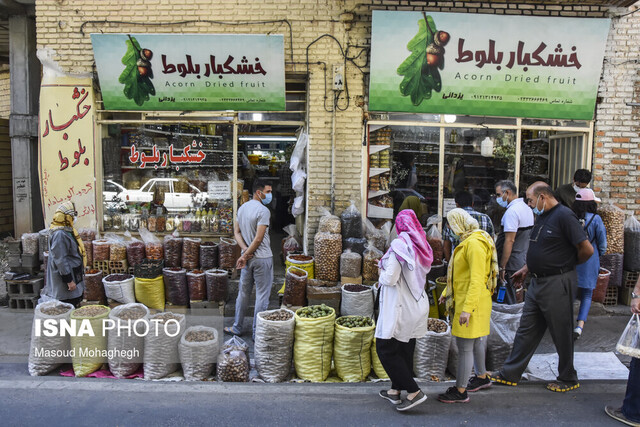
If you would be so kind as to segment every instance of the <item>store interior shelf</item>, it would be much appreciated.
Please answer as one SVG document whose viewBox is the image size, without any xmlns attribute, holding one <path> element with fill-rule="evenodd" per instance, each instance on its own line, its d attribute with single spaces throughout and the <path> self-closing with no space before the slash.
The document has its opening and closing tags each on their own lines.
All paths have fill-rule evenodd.
<svg viewBox="0 0 640 427">
<path fill-rule="evenodd" d="M 406 140 L 398 139 L 394 139 L 394 143 L 407 143 L 416 144 L 433 145 L 438 146 L 440 145 L 439 142 L 420 141 Z"/>
<path fill-rule="evenodd" d="M 180 136 L 197 137 L 201 137 L 218 139 L 222 139 L 223 137 L 219 135 L 194 134 L 186 133 L 174 132 L 151 129 L 146 128 L 142 131 L 145 132 L 167 135 Z"/>
<path fill-rule="evenodd" d="M 375 191 L 369 190 L 368 193 L 368 199 L 369 199 L 381 196 L 389 193 L 391 191 L 387 190 L 381 190 Z"/>
<path fill-rule="evenodd" d="M 370 145 L 369 148 L 369 155 L 374 154 L 389 148 L 391 146 L 389 145 Z"/>
<path fill-rule="evenodd" d="M 367 216 L 370 218 L 393 219 L 393 208 L 387 208 L 376 206 L 368 203 L 368 212 Z"/>
<path fill-rule="evenodd" d="M 390 168 L 370 168 L 369 178 L 370 177 L 371 177 L 379 175 L 385 173 L 390 172 Z"/>
</svg>

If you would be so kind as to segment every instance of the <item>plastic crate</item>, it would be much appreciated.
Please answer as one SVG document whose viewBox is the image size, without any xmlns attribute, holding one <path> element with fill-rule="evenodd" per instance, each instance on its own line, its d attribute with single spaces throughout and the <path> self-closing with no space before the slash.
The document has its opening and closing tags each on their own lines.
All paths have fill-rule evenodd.
<svg viewBox="0 0 640 427">
<path fill-rule="evenodd" d="M 612 286 L 614 287 L 608 287 L 606 292 L 605 297 L 603 304 L 603 305 L 608 306 L 610 306 L 617 305 L 618 301 L 618 287 Z"/>
<path fill-rule="evenodd" d="M 623 279 L 622 288 L 634 288 L 640 276 L 640 272 L 630 271 L 626 271 L 626 269 L 623 273 Z"/>
</svg>

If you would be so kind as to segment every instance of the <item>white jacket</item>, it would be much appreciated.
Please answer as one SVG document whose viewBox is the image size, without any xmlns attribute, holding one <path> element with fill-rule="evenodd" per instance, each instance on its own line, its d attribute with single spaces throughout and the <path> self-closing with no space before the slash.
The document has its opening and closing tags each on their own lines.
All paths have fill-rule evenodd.
<svg viewBox="0 0 640 427">
<path fill-rule="evenodd" d="M 428 324 L 429 302 L 426 292 L 422 292 L 420 300 L 416 301 L 409 288 L 402 273 L 402 268 L 395 256 L 391 256 L 384 260 L 378 284 L 378 292 L 381 292 L 380 297 L 379 315 L 376 327 L 375 338 L 380 339 L 389 339 L 394 338 L 402 342 L 407 342 L 411 339 L 424 337 L 428 331 Z"/>
</svg>

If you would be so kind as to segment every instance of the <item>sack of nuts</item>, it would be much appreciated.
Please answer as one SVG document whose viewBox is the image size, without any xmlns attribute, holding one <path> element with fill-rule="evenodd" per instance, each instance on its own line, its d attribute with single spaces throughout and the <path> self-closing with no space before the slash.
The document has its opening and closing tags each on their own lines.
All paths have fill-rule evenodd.
<svg viewBox="0 0 640 427">
<path fill-rule="evenodd" d="M 321 216 L 319 222 L 318 229 L 318 233 L 322 233 L 341 234 L 341 222 L 339 217 L 332 215 L 329 211 L 324 208 L 319 209 Z"/>
<path fill-rule="evenodd" d="M 36 335 L 35 325 L 35 321 L 39 319 L 41 320 L 52 319 L 58 322 L 62 320 L 69 320 L 71 312 L 74 308 L 73 305 L 55 300 L 51 300 L 37 305 L 34 311 L 34 321 L 32 329 L 31 341 L 31 345 L 28 362 L 28 368 L 30 376 L 38 376 L 45 375 L 52 371 L 66 361 L 59 358 L 48 356 L 52 354 L 63 354 L 70 350 L 70 340 L 68 335 L 55 334 L 50 337 L 43 334 Z"/>
<path fill-rule="evenodd" d="M 384 254 L 380 251 L 371 242 L 367 248 L 364 254 L 363 265 L 363 276 L 364 280 L 373 281 L 377 281 L 379 276 L 379 269 L 378 265 L 380 260 Z"/>
<path fill-rule="evenodd" d="M 144 335 L 149 314 L 149 310 L 144 304 L 136 303 L 119 305 L 112 309 L 108 317 L 115 323 L 115 327 L 108 330 L 108 349 L 115 355 L 109 359 L 109 367 L 112 374 L 118 378 L 124 378 L 136 372 L 142 364 L 143 360 L 144 346 Z"/>
<path fill-rule="evenodd" d="M 418 378 L 429 379 L 435 378 L 440 381 L 444 380 L 448 363 L 449 351 L 451 340 L 451 328 L 446 322 L 438 319 L 428 319 L 429 329 L 425 336 L 416 340 L 416 345 L 414 353 L 414 372 Z"/>
<path fill-rule="evenodd" d="M 185 315 L 171 312 L 165 312 L 150 316 L 150 332 L 145 336 L 144 351 L 144 379 L 158 379 L 163 378 L 177 370 L 180 362 L 178 350 L 178 345 L 182 331 L 186 329 L 186 320 Z M 154 326 L 158 324 L 157 328 Z"/>
<path fill-rule="evenodd" d="M 76 320 L 74 333 L 71 335 L 70 340 L 72 355 L 72 360 L 74 372 L 76 377 L 84 377 L 100 369 L 103 364 L 107 362 L 107 358 L 102 356 L 107 351 L 107 337 L 104 333 L 103 323 L 108 317 L 110 311 L 109 307 L 98 305 L 89 305 L 73 310 L 70 315 L 70 320 Z M 89 321 L 94 336 L 87 334 L 79 334 L 80 330 L 85 320 Z"/>
<path fill-rule="evenodd" d="M 295 325 L 294 313 L 290 310 L 283 309 L 279 310 L 271 310 L 258 313 L 256 320 L 256 327 L 254 351 L 255 363 L 258 374 L 264 381 L 272 383 L 281 382 L 286 380 L 290 374 L 293 352 L 294 329 Z"/>
<path fill-rule="evenodd" d="M 164 241 L 164 261 L 165 267 L 174 268 L 181 267 L 182 263 L 183 239 L 180 237 L 176 237 L 178 233 L 174 232 L 174 235 L 165 236 Z"/>
<path fill-rule="evenodd" d="M 226 341 L 218 357 L 217 364 L 217 377 L 218 381 L 229 382 L 248 382 L 250 368 L 248 354 L 248 347 L 244 341 L 238 337 L 234 336 L 231 340 Z"/>
<path fill-rule="evenodd" d="M 317 279 L 329 281 L 338 281 L 340 271 L 340 256 L 342 252 L 342 239 L 340 234 L 334 234 L 325 232 L 317 233 L 314 239 L 315 253 L 315 275 Z"/>
<path fill-rule="evenodd" d="M 185 331 L 180 340 L 178 350 L 185 380 L 190 381 L 199 381 L 207 379 L 212 372 L 217 359 L 216 356 L 219 351 L 218 331 L 214 328 L 203 326 L 191 326 Z"/>
</svg>

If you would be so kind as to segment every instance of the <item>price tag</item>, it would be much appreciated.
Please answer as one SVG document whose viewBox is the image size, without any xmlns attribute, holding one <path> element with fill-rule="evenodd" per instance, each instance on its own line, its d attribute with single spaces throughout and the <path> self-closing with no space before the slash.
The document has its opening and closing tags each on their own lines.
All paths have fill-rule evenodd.
<svg viewBox="0 0 640 427">
<path fill-rule="evenodd" d="M 455 198 L 445 198 L 443 202 L 443 216 L 446 216 L 449 211 L 456 208 Z"/>
<path fill-rule="evenodd" d="M 209 181 L 207 186 L 209 199 L 215 199 L 219 200 L 224 199 L 231 199 L 231 181 Z"/>
</svg>

